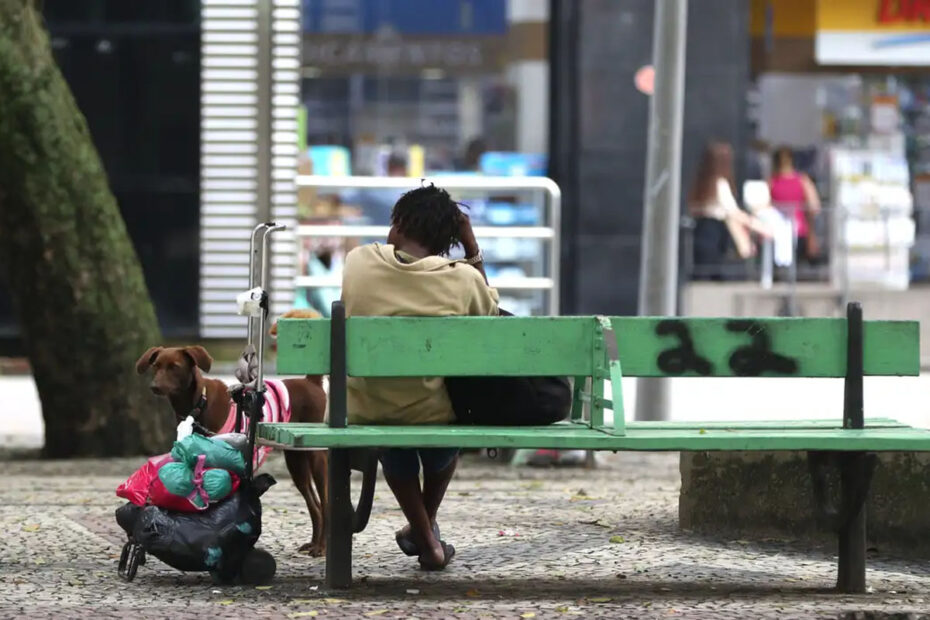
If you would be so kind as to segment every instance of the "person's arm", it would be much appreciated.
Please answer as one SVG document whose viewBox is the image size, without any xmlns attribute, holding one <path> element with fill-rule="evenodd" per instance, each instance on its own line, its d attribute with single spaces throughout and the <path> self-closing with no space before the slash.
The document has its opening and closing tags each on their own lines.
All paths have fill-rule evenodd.
<svg viewBox="0 0 930 620">
<path fill-rule="evenodd" d="M 723 206 L 729 218 L 732 218 L 735 222 L 764 237 L 771 237 L 771 232 L 766 225 L 756 218 L 744 211 L 739 207 L 731 190 L 729 182 L 720 177 L 717 184 L 718 200 Z"/>
<path fill-rule="evenodd" d="M 813 216 L 819 214 L 821 208 L 821 204 L 816 187 L 811 178 L 806 174 L 801 174 L 801 181 L 806 203 L 808 213 Z"/>
<path fill-rule="evenodd" d="M 476 240 L 469 218 L 466 214 L 462 213 L 460 228 L 460 238 L 465 254 L 466 260 L 471 260 L 480 255 L 480 249 Z M 482 260 L 472 264 L 473 267 L 479 271 L 487 284 L 487 279 Z"/>
</svg>

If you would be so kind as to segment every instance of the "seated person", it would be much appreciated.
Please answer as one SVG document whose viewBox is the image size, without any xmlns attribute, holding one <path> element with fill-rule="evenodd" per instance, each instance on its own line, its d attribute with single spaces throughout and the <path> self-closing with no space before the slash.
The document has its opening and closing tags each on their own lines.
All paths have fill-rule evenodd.
<svg viewBox="0 0 930 620">
<path fill-rule="evenodd" d="M 356 248 L 347 255 L 343 271 L 342 299 L 348 316 L 423 316 L 498 315 L 498 293 L 488 286 L 481 262 L 482 258 L 469 219 L 445 190 L 429 185 L 407 192 L 395 204 L 391 217 L 391 227 L 386 245 L 376 243 Z M 396 536 L 398 544 L 405 553 L 418 556 L 421 567 L 428 570 L 442 570 L 454 556 L 454 548 L 439 539 L 436 514 L 455 469 L 458 453 L 457 449 L 387 449 L 380 455 L 385 477 L 408 521 Z M 455 414 L 442 378 L 369 378 L 349 377 L 347 389 L 349 423 L 369 424 L 448 424 L 455 421 Z M 466 260 L 449 260 L 450 249 L 460 244 L 464 247 Z M 422 490 L 418 479 L 421 462 L 424 473 Z"/>
</svg>

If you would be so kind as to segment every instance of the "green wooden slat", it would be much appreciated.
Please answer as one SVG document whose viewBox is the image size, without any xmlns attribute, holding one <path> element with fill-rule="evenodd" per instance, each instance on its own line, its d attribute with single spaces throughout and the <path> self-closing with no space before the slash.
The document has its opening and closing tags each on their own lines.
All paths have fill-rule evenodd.
<svg viewBox="0 0 930 620">
<path fill-rule="evenodd" d="M 751 344 L 756 330 L 769 340 L 771 351 L 796 362 L 798 368 L 792 373 L 765 372 L 762 376 L 845 377 L 846 359 L 846 319 L 802 318 L 714 319 L 689 318 L 673 320 L 684 325 L 692 341 L 694 352 L 712 365 L 708 376 L 737 376 L 731 365 L 731 357 L 735 351 Z M 867 321 L 864 328 L 864 371 L 866 375 L 919 375 L 919 323 L 911 321 Z M 659 356 L 665 351 L 681 347 L 680 341 L 675 335 L 656 335 L 659 324 L 669 319 L 646 317 L 616 317 L 611 319 L 617 340 L 619 356 L 625 376 L 659 377 L 670 375 L 658 367 Z M 753 322 L 754 326 L 750 331 L 731 331 L 726 327 L 732 320 Z M 684 376 L 701 376 L 690 369 Z"/>
<path fill-rule="evenodd" d="M 261 441 L 297 448 L 323 447 L 332 448 L 383 447 L 535 448 L 660 451 L 744 450 L 753 451 L 765 450 L 906 451 L 930 451 L 930 431 L 910 428 L 878 428 L 858 430 L 824 429 L 796 429 L 734 430 L 713 428 L 701 429 L 639 429 L 628 425 L 625 435 L 621 436 L 572 424 L 560 424 L 547 427 L 385 426 L 353 426 L 343 429 L 331 429 L 323 425 L 298 429 L 282 425 L 264 425 L 260 431 Z"/>
<path fill-rule="evenodd" d="M 529 318 L 456 317 L 452 318 L 365 318 L 350 318 L 347 327 L 349 374 L 355 376 L 399 377 L 404 376 L 443 376 L 591 375 L 593 319 L 582 317 Z M 329 322 L 320 320 L 282 320 L 279 324 L 278 347 L 278 372 L 284 374 L 319 374 L 327 371 L 321 361 L 329 358 Z"/>
<path fill-rule="evenodd" d="M 842 419 L 837 417 L 826 419 L 792 420 L 717 421 L 631 421 L 626 424 L 631 428 L 642 430 L 666 429 L 671 430 L 727 429 L 748 430 L 781 429 L 801 430 L 808 429 L 836 429 L 842 427 Z M 891 418 L 876 417 L 864 419 L 866 428 L 911 428 L 910 426 Z M 292 422 L 287 424 L 277 423 L 260 423 L 259 429 L 271 429 L 284 428 L 300 432 L 305 429 L 320 429 L 320 423 L 300 423 Z M 583 421 L 571 423 L 587 427 Z M 552 425 L 557 428 L 568 422 Z"/>
<path fill-rule="evenodd" d="M 538 375 L 590 375 L 594 321 L 592 317 L 522 318 L 452 317 L 448 318 L 351 318 L 347 327 L 349 372 L 357 376 Z M 846 319 L 765 318 L 748 320 L 769 342 L 771 352 L 795 361 L 795 371 L 764 371 L 763 376 L 840 377 L 845 375 Z M 904 321 L 867 321 L 864 328 L 865 370 L 866 375 L 919 375 L 919 323 Z M 663 319 L 644 317 L 615 317 L 611 319 L 625 376 L 676 376 L 659 368 L 659 356 L 682 345 L 674 335 L 656 335 L 656 330 Z M 329 370 L 329 321 L 292 319 L 280 321 L 278 341 L 278 372 L 284 374 L 323 374 Z M 708 376 L 736 376 L 730 362 L 733 353 L 752 344 L 752 334 L 727 330 L 730 319 L 685 318 L 675 320 L 687 329 L 695 354 L 708 362 Z M 684 376 L 699 376 L 694 370 L 687 370 Z"/>
<path fill-rule="evenodd" d="M 297 375 L 308 374 L 315 375 L 328 374 L 330 370 L 330 319 L 283 319 L 278 321 L 276 373 Z"/>
</svg>

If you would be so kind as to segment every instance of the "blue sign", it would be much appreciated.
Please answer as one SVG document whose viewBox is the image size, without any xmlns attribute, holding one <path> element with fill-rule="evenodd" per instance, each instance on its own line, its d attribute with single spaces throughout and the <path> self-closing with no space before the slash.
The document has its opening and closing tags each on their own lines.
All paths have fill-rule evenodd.
<svg viewBox="0 0 930 620">
<path fill-rule="evenodd" d="M 305 33 L 346 34 L 369 34 L 388 28 L 400 34 L 419 35 L 485 35 L 504 34 L 507 30 L 507 0 L 302 0 L 302 26 Z"/>
</svg>

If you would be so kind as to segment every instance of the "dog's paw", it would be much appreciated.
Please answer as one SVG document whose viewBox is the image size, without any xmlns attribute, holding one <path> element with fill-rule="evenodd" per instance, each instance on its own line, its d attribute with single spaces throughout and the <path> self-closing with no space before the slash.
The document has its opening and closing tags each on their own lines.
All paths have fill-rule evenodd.
<svg viewBox="0 0 930 620">
<path fill-rule="evenodd" d="M 306 543 L 299 548 L 298 553 L 308 555 L 311 557 L 320 557 L 325 555 L 325 545 L 321 543 Z"/>
</svg>

